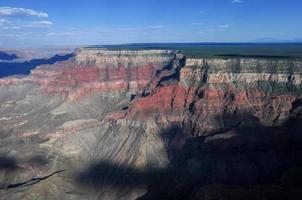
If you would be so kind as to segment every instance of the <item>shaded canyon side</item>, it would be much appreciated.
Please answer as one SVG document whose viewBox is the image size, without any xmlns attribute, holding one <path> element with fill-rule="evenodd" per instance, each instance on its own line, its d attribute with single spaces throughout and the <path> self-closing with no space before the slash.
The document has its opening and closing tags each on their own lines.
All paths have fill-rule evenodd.
<svg viewBox="0 0 302 200">
<path fill-rule="evenodd" d="M 0 152 L 0 195 L 6 199 L 204 199 L 233 199 L 237 198 L 270 199 L 276 196 L 301 197 L 298 189 L 301 173 L 301 146 L 302 140 L 300 134 L 302 61 L 298 59 L 259 59 L 249 58 L 227 59 L 190 59 L 174 50 L 111 51 L 103 49 L 83 48 L 78 50 L 68 60 L 49 65 L 42 65 L 31 71 L 30 75 L 22 78 L 10 77 L 0 79 L 0 131 L 1 135 Z"/>
</svg>

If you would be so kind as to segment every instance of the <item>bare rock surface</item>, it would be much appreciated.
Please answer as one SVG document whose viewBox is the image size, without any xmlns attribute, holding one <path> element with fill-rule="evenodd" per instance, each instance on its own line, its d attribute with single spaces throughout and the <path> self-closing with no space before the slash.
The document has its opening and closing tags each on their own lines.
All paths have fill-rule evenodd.
<svg viewBox="0 0 302 200">
<path fill-rule="evenodd" d="M 111 51 L 103 49 L 83 48 L 77 50 L 69 60 L 50 65 L 42 65 L 31 71 L 30 75 L 22 78 L 10 77 L 0 79 L 0 199 L 138 199 L 204 199 L 212 191 L 231 191 L 236 189 L 245 194 L 249 193 L 245 189 L 220 185 L 215 183 L 240 185 L 264 183 L 269 180 L 279 177 L 282 171 L 298 164 L 301 160 L 292 154 L 300 152 L 299 123 L 292 125 L 296 129 L 289 129 L 288 121 L 300 120 L 301 106 L 301 69 L 302 61 L 295 59 L 188 59 L 177 51 L 163 50 L 123 51 Z M 230 173 L 238 173 L 237 177 L 232 180 Z"/>
</svg>

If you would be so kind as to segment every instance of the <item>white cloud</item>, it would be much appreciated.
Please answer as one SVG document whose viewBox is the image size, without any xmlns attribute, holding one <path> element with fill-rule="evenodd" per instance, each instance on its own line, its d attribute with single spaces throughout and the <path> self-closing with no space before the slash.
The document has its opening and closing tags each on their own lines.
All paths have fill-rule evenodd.
<svg viewBox="0 0 302 200">
<path fill-rule="evenodd" d="M 2 26 L 1 28 L 0 26 L 1 29 L 8 30 L 18 30 L 22 28 L 19 26 Z"/>
<path fill-rule="evenodd" d="M 51 25 L 54 24 L 50 21 L 33 21 L 32 24 L 43 25 Z"/>
<path fill-rule="evenodd" d="M 123 27 L 99 28 L 94 29 L 99 33 L 105 34 L 110 33 L 118 33 L 123 34 L 121 33 L 128 34 L 142 34 L 159 32 L 160 31 L 166 27 L 165 25 L 147 25 L 149 26 L 135 27 Z"/>
<path fill-rule="evenodd" d="M 243 1 L 241 0 L 232 0 L 232 3 L 243 3 Z"/>
<path fill-rule="evenodd" d="M 47 18 L 48 16 L 49 15 L 45 12 L 38 11 L 30 9 L 21 8 L 11 7 L 0 7 L 0 16 L 32 16 L 36 17 Z"/>
<path fill-rule="evenodd" d="M 3 24 L 10 24 L 11 22 L 5 19 L 0 19 L 0 25 Z"/>
<path fill-rule="evenodd" d="M 161 29 L 165 27 L 166 26 L 160 25 L 155 25 L 151 26 L 147 26 L 142 29 Z"/>
<path fill-rule="evenodd" d="M 218 28 L 221 29 L 225 29 L 229 28 L 229 25 L 219 25 Z"/>
<path fill-rule="evenodd" d="M 25 24 L 15 23 L 9 22 L 11 21 L 0 20 L 0 29 L 7 30 L 17 30 L 25 28 L 49 28 L 53 23 L 50 21 L 37 21 L 29 22 Z"/>
<path fill-rule="evenodd" d="M 206 23 L 202 22 L 193 22 L 192 25 L 204 25 Z"/>
<path fill-rule="evenodd" d="M 12 25 L 14 24 L 10 21 L 5 19 L 0 19 L 0 29 L 7 30 L 16 30 L 21 28 L 15 25 Z"/>
<path fill-rule="evenodd" d="M 208 29 L 201 30 L 197 33 L 202 34 L 208 33 L 211 32 L 219 30 L 217 29 L 212 29 L 210 28 Z"/>
<path fill-rule="evenodd" d="M 0 37 L 6 37 L 17 38 L 21 36 L 19 34 L 5 33 L 0 33 Z"/>
<path fill-rule="evenodd" d="M 225 30 L 229 28 L 229 25 L 219 25 L 219 26 L 212 28 L 208 28 L 201 30 L 197 33 L 202 34 L 203 34 L 211 32 L 216 32 Z"/>
<path fill-rule="evenodd" d="M 151 26 L 137 27 L 130 27 L 116 28 L 110 29 L 113 31 L 122 31 L 129 32 L 127 31 L 132 32 L 138 32 L 145 31 L 158 30 L 162 29 L 166 26 L 162 25 L 149 25 Z"/>
<path fill-rule="evenodd" d="M 51 33 L 47 33 L 46 36 L 72 36 L 80 34 L 79 32 L 49 32 Z"/>
<path fill-rule="evenodd" d="M 51 26 L 52 25 L 54 24 L 50 21 L 34 21 L 28 24 L 20 25 L 23 27 L 39 28 L 46 28 Z"/>
</svg>

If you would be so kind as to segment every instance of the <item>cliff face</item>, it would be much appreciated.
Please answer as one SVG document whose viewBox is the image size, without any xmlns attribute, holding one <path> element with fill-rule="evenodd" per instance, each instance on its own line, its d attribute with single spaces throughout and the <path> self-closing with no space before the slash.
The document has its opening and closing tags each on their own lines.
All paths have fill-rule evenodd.
<svg viewBox="0 0 302 200">
<path fill-rule="evenodd" d="M 50 65 L 43 65 L 33 70 L 29 76 L 22 78 L 10 78 L 0 79 L 0 117 L 1 129 L 0 164 L 1 196 L 11 199 L 22 197 L 29 199 L 37 198 L 46 199 L 87 199 L 91 198 L 112 199 L 135 199 L 147 192 L 147 186 L 153 185 L 170 167 L 191 138 L 207 137 L 207 141 L 216 141 L 216 137 L 230 138 L 238 134 L 231 133 L 240 128 L 259 127 L 280 127 L 292 114 L 297 114 L 301 99 L 301 60 L 285 59 L 187 59 L 176 51 L 162 50 L 134 51 L 111 51 L 100 49 L 79 49 L 70 60 Z"/>
<path fill-rule="evenodd" d="M 53 66 L 42 66 L 32 72 L 32 76 L 28 79 L 33 82 L 37 82 L 43 86 L 43 90 L 47 93 L 58 93 L 67 95 L 70 100 L 78 99 L 92 92 L 101 92 L 108 97 L 125 93 L 129 96 L 138 94 L 148 83 L 155 72 L 171 62 L 174 57 L 174 51 L 152 51 L 148 52 L 144 51 L 135 52 L 131 51 L 110 51 L 89 49 L 78 50 L 78 52 L 72 61 L 63 62 Z"/>
<path fill-rule="evenodd" d="M 129 109 L 125 111 L 125 116 L 131 119 L 142 119 L 151 118 L 164 127 L 170 126 L 173 123 L 179 124 L 187 130 L 193 135 L 205 135 L 223 131 L 245 122 L 247 113 L 255 118 L 259 122 L 266 125 L 280 125 L 287 119 L 295 101 L 299 101 L 301 93 L 301 61 L 297 60 L 233 59 L 228 60 L 214 59 L 187 59 L 185 66 L 175 71 L 173 76 L 169 74 L 167 77 L 162 77 L 161 86 L 154 88 L 149 95 L 138 99 L 130 104 Z M 227 120 L 232 117 L 232 121 Z"/>
<path fill-rule="evenodd" d="M 135 95 L 139 95 L 157 73 L 165 67 L 171 65 L 175 57 L 175 51 L 108 51 L 91 49 L 93 50 L 80 50 L 76 52 L 75 56 L 67 61 L 60 62 L 53 65 L 43 65 L 33 70 L 30 75 L 22 78 L 11 77 L 0 79 L 0 117 L 1 129 L 0 164 L 1 196 L 5 196 L 9 199 L 15 199 L 24 196 L 29 199 L 35 198 L 52 199 L 57 196 L 64 199 L 75 198 L 82 198 L 77 194 L 63 192 L 69 187 L 74 191 L 78 190 L 78 183 L 76 174 L 85 169 L 91 164 L 103 160 L 122 163 L 127 160 L 132 162 L 128 155 L 133 151 L 142 152 L 144 148 L 149 149 L 143 144 L 150 136 L 130 134 L 135 127 L 120 132 L 115 132 L 116 136 L 112 135 L 102 135 L 103 130 L 111 129 L 109 124 L 101 122 L 110 111 L 121 110 L 128 105 Z M 47 177 L 51 174 L 66 169 L 69 178 L 56 177 L 30 187 L 25 186 L 24 192 L 22 183 L 14 192 L 6 189 L 27 181 L 31 182 L 32 178 Z M 130 196 L 141 194 L 144 189 L 129 191 Z M 44 186 L 52 183 L 52 192 L 47 192 L 50 188 Z M 158 149 L 158 154 L 164 157 L 164 152 Z M 114 187 L 109 196 L 115 196 Z M 159 146 L 161 141 L 155 138 Z M 141 129 L 139 123 L 136 128 Z M 164 159 L 159 163 L 166 163 Z M 42 196 L 47 193 L 47 198 Z M 92 196 L 97 194 L 91 192 Z"/>
</svg>

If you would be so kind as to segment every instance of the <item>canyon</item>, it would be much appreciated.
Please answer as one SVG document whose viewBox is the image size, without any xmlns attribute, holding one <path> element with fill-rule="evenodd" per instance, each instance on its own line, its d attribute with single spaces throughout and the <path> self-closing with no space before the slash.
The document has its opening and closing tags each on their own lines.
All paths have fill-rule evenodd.
<svg viewBox="0 0 302 200">
<path fill-rule="evenodd" d="M 16 76 L 0 78 L 0 199 L 185 199 L 278 199 L 301 199 L 302 173 L 302 138 L 301 134 L 302 98 L 302 58 L 244 58 L 240 57 L 224 58 L 189 58 L 177 50 L 113 50 L 86 47 L 80 48 L 57 62 L 45 63 L 31 70 L 29 75 L 20 77 Z"/>
</svg>

